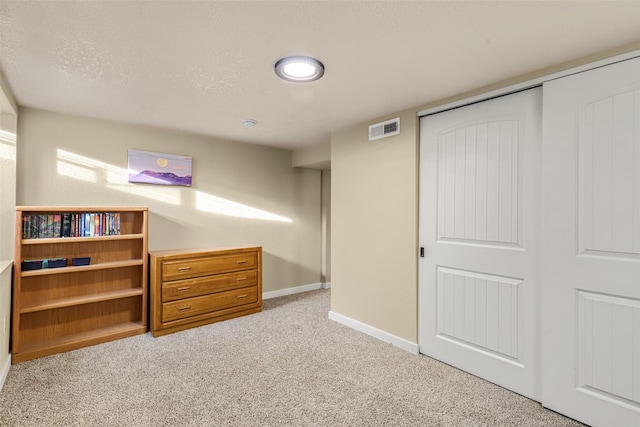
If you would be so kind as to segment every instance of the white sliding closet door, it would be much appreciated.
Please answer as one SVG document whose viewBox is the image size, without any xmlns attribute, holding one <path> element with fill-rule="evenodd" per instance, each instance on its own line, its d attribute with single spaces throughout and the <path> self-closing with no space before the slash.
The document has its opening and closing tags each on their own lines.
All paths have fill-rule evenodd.
<svg viewBox="0 0 640 427">
<path fill-rule="evenodd" d="M 541 117 L 541 87 L 421 118 L 420 155 L 420 246 L 424 247 L 425 255 L 419 262 L 419 344 L 420 352 L 539 401 L 538 367 L 539 341 L 537 330 L 538 289 L 535 258 L 537 249 L 537 187 L 539 178 Z"/>
<path fill-rule="evenodd" d="M 543 178 L 544 227 L 545 237 L 541 253 L 542 325 L 542 402 L 545 406 L 594 426 L 640 426 L 640 59 L 637 58 L 544 83 Z"/>
</svg>

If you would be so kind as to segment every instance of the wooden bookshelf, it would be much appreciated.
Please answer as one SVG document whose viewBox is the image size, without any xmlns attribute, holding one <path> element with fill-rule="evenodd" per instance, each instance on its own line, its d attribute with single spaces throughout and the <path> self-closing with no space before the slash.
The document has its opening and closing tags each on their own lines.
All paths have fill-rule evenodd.
<svg viewBox="0 0 640 427">
<path fill-rule="evenodd" d="M 147 279 L 148 275 L 147 238 L 148 209 L 143 207 L 93 207 L 21 206 L 16 209 L 16 245 L 15 249 L 12 322 L 12 364 L 32 359 L 147 332 Z M 31 215 L 53 215 L 63 213 L 106 213 L 119 213 L 120 225 L 118 234 L 83 237 L 23 238 L 22 219 Z M 22 260 L 67 258 L 67 267 L 22 271 Z M 90 265 L 72 266 L 71 259 L 81 257 L 91 257 Z"/>
</svg>

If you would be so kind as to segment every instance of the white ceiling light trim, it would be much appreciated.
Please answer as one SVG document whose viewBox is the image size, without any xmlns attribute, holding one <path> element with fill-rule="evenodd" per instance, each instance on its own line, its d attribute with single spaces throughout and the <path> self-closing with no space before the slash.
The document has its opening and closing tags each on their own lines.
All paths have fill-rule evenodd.
<svg viewBox="0 0 640 427">
<path fill-rule="evenodd" d="M 275 65 L 275 72 L 277 76 L 287 81 L 298 82 L 310 82 L 320 79 L 324 74 L 324 65 L 318 60 L 314 58 L 305 56 L 290 56 L 278 60 Z"/>
</svg>

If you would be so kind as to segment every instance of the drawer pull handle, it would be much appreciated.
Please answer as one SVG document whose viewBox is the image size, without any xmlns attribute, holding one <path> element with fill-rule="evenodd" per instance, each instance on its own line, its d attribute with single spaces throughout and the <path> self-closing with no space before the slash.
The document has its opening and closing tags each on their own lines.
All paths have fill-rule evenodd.
<svg viewBox="0 0 640 427">
<path fill-rule="evenodd" d="M 191 306 L 184 306 L 182 307 L 178 307 L 178 311 L 180 312 L 184 312 L 190 310 Z"/>
<path fill-rule="evenodd" d="M 242 299 L 247 298 L 248 295 L 246 294 L 242 294 L 244 295 L 238 295 L 237 297 L 238 299 Z"/>
<path fill-rule="evenodd" d="M 237 282 L 245 281 L 248 279 L 245 277 L 241 277 L 243 278 L 237 278 Z"/>
<path fill-rule="evenodd" d="M 238 266 L 240 264 L 246 264 L 247 262 L 247 260 L 238 260 L 237 262 Z"/>
<path fill-rule="evenodd" d="M 185 266 L 187 267 L 178 267 L 178 271 L 181 272 L 187 272 L 191 270 L 191 267 L 189 266 Z"/>
<path fill-rule="evenodd" d="M 186 291 L 190 289 L 190 286 L 182 286 L 184 287 L 179 287 L 176 289 L 180 292 Z"/>
</svg>

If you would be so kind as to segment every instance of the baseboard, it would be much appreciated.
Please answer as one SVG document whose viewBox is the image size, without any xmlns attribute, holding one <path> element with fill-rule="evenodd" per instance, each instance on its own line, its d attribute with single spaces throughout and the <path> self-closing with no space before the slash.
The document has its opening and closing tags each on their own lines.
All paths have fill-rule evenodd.
<svg viewBox="0 0 640 427">
<path fill-rule="evenodd" d="M 381 330 L 361 322 L 339 314 L 329 310 L 329 319 L 337 322 L 363 333 L 378 339 L 384 342 L 389 343 L 413 354 L 419 354 L 419 347 L 417 343 L 414 343 Z"/>
<path fill-rule="evenodd" d="M 289 295 L 311 291 L 315 290 L 324 289 L 330 288 L 330 283 L 324 282 L 310 284 L 273 291 L 263 292 L 263 300 L 273 298 Z"/>
<path fill-rule="evenodd" d="M 1 391 L 3 387 L 11 366 L 11 354 L 9 354 L 6 361 L 5 365 L 0 372 L 0 391 Z"/>
</svg>

